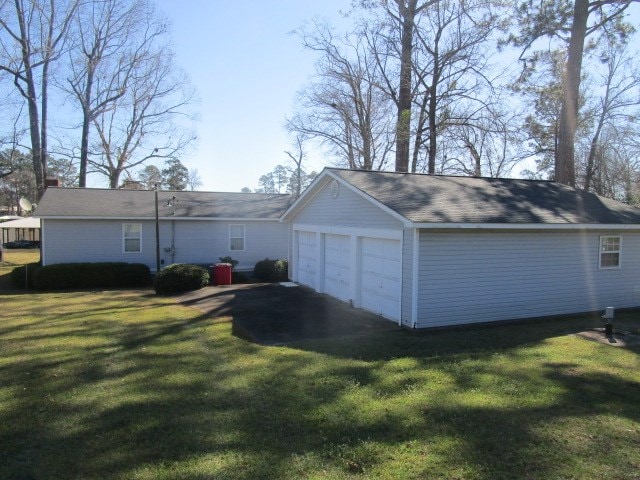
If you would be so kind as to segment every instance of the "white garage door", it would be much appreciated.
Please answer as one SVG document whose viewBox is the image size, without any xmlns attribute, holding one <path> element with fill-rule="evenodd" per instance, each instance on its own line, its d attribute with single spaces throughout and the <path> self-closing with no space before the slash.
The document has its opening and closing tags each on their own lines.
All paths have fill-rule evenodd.
<svg viewBox="0 0 640 480">
<path fill-rule="evenodd" d="M 324 292 L 343 301 L 349 301 L 351 297 L 350 278 L 350 259 L 351 249 L 350 236 L 326 234 L 325 239 Z"/>
<path fill-rule="evenodd" d="M 380 239 L 364 237 L 362 241 L 361 258 L 361 306 L 365 309 L 381 315 L 392 320 L 398 320 L 400 316 L 401 274 L 401 242 L 397 240 Z"/>
<path fill-rule="evenodd" d="M 300 231 L 298 234 L 298 247 L 297 270 L 297 279 L 299 283 L 315 288 L 316 288 L 316 272 L 317 268 L 316 251 L 316 234 L 313 232 L 308 232 Z"/>
</svg>

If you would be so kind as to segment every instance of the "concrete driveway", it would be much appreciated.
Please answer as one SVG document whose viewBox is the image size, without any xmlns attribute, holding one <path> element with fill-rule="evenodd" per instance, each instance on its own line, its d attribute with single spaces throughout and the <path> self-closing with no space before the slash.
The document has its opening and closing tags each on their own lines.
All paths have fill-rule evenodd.
<svg viewBox="0 0 640 480">
<path fill-rule="evenodd" d="M 238 336 L 260 344 L 271 345 L 282 344 L 311 339 L 360 335 L 377 331 L 392 331 L 401 329 L 396 323 L 359 309 L 355 309 L 344 303 L 325 295 L 316 293 L 305 287 L 285 287 L 278 284 L 243 284 L 219 287 L 206 287 L 200 290 L 185 293 L 177 297 L 178 302 L 197 309 L 214 317 L 232 316 L 234 334 Z"/>
</svg>

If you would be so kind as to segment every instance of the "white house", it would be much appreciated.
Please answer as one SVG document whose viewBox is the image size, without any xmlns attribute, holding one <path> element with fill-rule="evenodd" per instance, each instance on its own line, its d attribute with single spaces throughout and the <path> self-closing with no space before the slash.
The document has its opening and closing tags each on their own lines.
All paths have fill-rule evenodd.
<svg viewBox="0 0 640 480">
<path fill-rule="evenodd" d="M 291 203 L 291 196 L 246 193 L 188 192 L 159 191 L 157 197 L 161 266 L 177 263 L 212 264 L 227 256 L 239 261 L 238 270 L 251 270 L 258 261 L 267 258 L 287 258 L 291 227 L 278 219 Z M 114 262 L 143 263 L 156 271 L 156 235 L 155 192 L 146 190 L 71 188 L 48 188 L 40 201 L 34 216 L 41 219 L 42 265 L 77 262 Z"/>
<path fill-rule="evenodd" d="M 603 310 L 607 305 L 619 308 L 640 306 L 640 210 L 618 202 L 552 182 L 443 176 L 325 169 L 283 215 L 282 220 L 292 224 L 290 271 L 293 280 L 412 328 L 441 326 Z"/>
</svg>

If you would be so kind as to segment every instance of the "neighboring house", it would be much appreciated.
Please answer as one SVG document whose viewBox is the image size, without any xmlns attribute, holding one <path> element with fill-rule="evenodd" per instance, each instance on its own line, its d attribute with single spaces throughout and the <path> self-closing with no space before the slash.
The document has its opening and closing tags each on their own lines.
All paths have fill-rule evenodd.
<svg viewBox="0 0 640 480">
<path fill-rule="evenodd" d="M 618 308 L 640 306 L 640 210 L 618 202 L 552 182 L 503 179 L 477 178 L 325 169 L 281 218 L 292 223 L 292 243 L 290 271 L 293 280 L 410 327 L 420 328 L 604 310 L 607 305 Z"/>
<path fill-rule="evenodd" d="M 29 217 L 19 218 L 21 217 L 14 217 L 13 219 L 0 223 L 1 237 L 2 244 L 19 240 L 40 241 L 40 222 L 37 218 Z"/>
<path fill-rule="evenodd" d="M 239 262 L 238 270 L 251 270 L 259 260 L 266 258 L 287 258 L 290 226 L 278 220 L 291 202 L 291 196 L 247 193 L 233 193 L 170 191 L 158 191 L 158 207 L 161 267 L 174 263 L 190 263 L 208 265 L 219 262 L 219 257 L 231 257 Z M 116 262 L 143 263 L 156 271 L 155 191 L 145 190 L 72 188 L 47 188 L 34 215 L 42 220 L 42 261 L 44 265 L 75 262 Z"/>
</svg>

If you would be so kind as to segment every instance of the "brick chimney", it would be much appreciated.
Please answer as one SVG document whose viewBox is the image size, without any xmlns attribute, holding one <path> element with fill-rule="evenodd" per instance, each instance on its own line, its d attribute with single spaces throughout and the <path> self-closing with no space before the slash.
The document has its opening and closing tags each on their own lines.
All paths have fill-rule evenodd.
<svg viewBox="0 0 640 480">
<path fill-rule="evenodd" d="M 126 179 L 119 188 L 121 189 L 134 190 L 144 190 L 144 186 L 142 182 L 130 179 Z"/>
<path fill-rule="evenodd" d="M 45 191 L 48 187 L 59 187 L 59 179 L 55 178 L 46 178 L 44 182 Z"/>
</svg>

